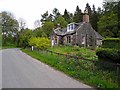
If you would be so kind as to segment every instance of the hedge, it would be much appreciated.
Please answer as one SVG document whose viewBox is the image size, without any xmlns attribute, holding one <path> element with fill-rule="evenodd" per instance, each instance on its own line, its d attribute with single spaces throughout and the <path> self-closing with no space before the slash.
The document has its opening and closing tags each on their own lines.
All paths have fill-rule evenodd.
<svg viewBox="0 0 120 90">
<path fill-rule="evenodd" d="M 120 50 L 108 48 L 98 48 L 96 51 L 96 55 L 98 56 L 99 60 L 104 60 L 116 63 L 120 63 Z"/>
<path fill-rule="evenodd" d="M 119 49 L 120 51 L 120 38 L 107 38 L 103 40 L 102 43 L 102 47 L 105 48 L 112 48 Z"/>
</svg>

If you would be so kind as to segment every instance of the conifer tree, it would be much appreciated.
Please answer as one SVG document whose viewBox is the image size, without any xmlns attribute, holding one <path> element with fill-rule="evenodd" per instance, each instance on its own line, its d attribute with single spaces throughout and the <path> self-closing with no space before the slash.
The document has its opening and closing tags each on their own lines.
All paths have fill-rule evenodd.
<svg viewBox="0 0 120 90">
<path fill-rule="evenodd" d="M 77 23 L 82 22 L 82 15 L 81 8 L 80 10 L 78 5 L 76 8 L 76 10 L 74 14 L 73 21 Z"/>
</svg>

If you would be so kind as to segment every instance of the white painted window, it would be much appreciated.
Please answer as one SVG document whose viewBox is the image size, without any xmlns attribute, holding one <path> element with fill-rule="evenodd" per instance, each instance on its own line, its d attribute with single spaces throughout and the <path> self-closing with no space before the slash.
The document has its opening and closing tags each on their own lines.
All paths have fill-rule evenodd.
<svg viewBox="0 0 120 90">
<path fill-rule="evenodd" d="M 74 28 L 74 24 L 71 24 L 71 30 L 75 29 Z"/>
<path fill-rule="evenodd" d="M 67 29 L 68 33 L 70 31 L 73 31 L 75 28 L 75 24 L 73 23 L 69 24 L 68 23 Z"/>
</svg>

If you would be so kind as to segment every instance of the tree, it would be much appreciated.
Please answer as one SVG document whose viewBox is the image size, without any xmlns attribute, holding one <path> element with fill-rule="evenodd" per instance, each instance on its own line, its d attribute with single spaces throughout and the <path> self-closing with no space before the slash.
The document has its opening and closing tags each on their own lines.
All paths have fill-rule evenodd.
<svg viewBox="0 0 120 90">
<path fill-rule="evenodd" d="M 50 14 L 47 19 L 47 21 L 49 21 L 53 22 L 54 20 L 54 16 L 51 14 Z"/>
<path fill-rule="evenodd" d="M 91 18 L 91 15 L 92 11 L 90 6 L 89 3 L 87 3 L 85 9 L 86 7 L 88 9 L 88 13 Z"/>
<path fill-rule="evenodd" d="M 17 35 L 18 30 L 19 26 L 18 21 L 14 18 L 13 14 L 9 12 L 4 11 L 0 14 L 2 14 L 1 21 L 2 19 L 2 37 L 3 45 L 7 44 L 7 42 L 11 43 L 15 43 L 15 41 L 17 37 L 16 35 Z"/>
<path fill-rule="evenodd" d="M 47 37 L 47 36 L 41 27 L 36 28 L 33 32 L 33 33 L 35 36 L 36 37 Z"/>
<path fill-rule="evenodd" d="M 103 14 L 100 19 L 98 23 L 99 29 L 99 31 L 101 34 L 102 35 L 105 37 L 116 37 L 114 38 L 119 37 L 119 32 L 118 25 L 119 27 L 118 22 L 119 24 L 118 17 L 119 17 L 118 14 L 119 13 L 118 8 L 118 4 L 120 3 L 112 2 L 104 2 L 103 7 L 104 7 L 103 10 Z"/>
<path fill-rule="evenodd" d="M 81 8 L 80 10 L 78 5 L 76 8 L 76 10 L 74 14 L 73 21 L 77 23 L 82 22 L 82 15 Z"/>
<path fill-rule="evenodd" d="M 118 23 L 118 35 L 120 39 L 120 2 L 119 0 L 117 7 L 117 11 Z"/>
<path fill-rule="evenodd" d="M 19 34 L 19 38 L 20 42 L 19 40 L 19 46 L 26 48 L 28 46 L 29 46 L 28 42 L 31 37 L 34 37 L 34 35 L 32 31 L 33 30 L 31 30 L 27 28 Z"/>
<path fill-rule="evenodd" d="M 54 8 L 52 12 L 53 14 L 54 20 L 56 20 L 56 18 L 57 18 L 61 15 L 58 9 L 56 8 Z"/>
<path fill-rule="evenodd" d="M 101 8 L 99 6 L 97 9 L 97 13 L 98 19 L 103 15 L 103 12 Z"/>
<path fill-rule="evenodd" d="M 26 22 L 23 18 L 19 18 L 18 23 L 19 21 L 19 27 L 20 31 L 24 30 L 26 26 Z"/>
<path fill-rule="evenodd" d="M 45 34 L 49 37 L 50 33 L 51 33 L 55 26 L 54 27 L 54 23 L 49 21 L 50 22 L 45 22 L 43 26 L 42 27 L 43 30 Z"/>
<path fill-rule="evenodd" d="M 66 22 L 64 18 L 60 15 L 56 20 L 55 25 L 56 27 L 54 28 L 57 28 L 58 23 L 62 29 L 63 28 L 66 27 L 68 23 Z"/>
<path fill-rule="evenodd" d="M 93 5 L 91 16 L 91 20 L 90 21 L 93 28 L 97 31 L 98 29 L 97 22 L 99 21 L 97 11 L 96 13 L 95 6 Z"/>
<path fill-rule="evenodd" d="M 48 17 L 49 15 L 47 10 L 45 13 L 41 15 L 42 19 L 40 21 L 42 22 L 42 26 L 47 20 L 48 22 Z"/>
<path fill-rule="evenodd" d="M 68 9 L 65 9 L 64 14 L 63 16 L 65 20 L 69 23 L 73 22 L 72 21 L 70 17 L 70 13 L 66 10 Z"/>
<path fill-rule="evenodd" d="M 34 28 L 39 28 L 40 26 L 40 20 L 36 20 L 34 23 Z"/>
<path fill-rule="evenodd" d="M 101 17 L 98 23 L 99 29 L 99 31 L 101 34 L 102 35 L 105 37 L 118 37 L 117 23 L 117 14 L 113 13 L 115 12 L 110 12 L 109 14 L 105 14 L 105 15 Z"/>
</svg>

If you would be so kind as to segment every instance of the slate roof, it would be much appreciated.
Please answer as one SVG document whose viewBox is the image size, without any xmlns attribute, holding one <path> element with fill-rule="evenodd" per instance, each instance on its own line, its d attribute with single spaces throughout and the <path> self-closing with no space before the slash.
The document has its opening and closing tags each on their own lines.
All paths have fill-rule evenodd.
<svg viewBox="0 0 120 90">
<path fill-rule="evenodd" d="M 95 35 L 97 39 L 103 39 L 103 37 L 93 29 L 90 23 L 81 22 L 79 23 L 74 23 L 76 24 L 76 28 L 72 31 L 67 32 L 67 28 L 62 28 L 64 29 L 58 28 L 52 31 L 59 36 L 71 35 L 72 34 L 76 33 L 77 30 L 85 30 L 86 32 L 86 34 L 90 34 L 90 32 L 93 32 Z"/>
</svg>

